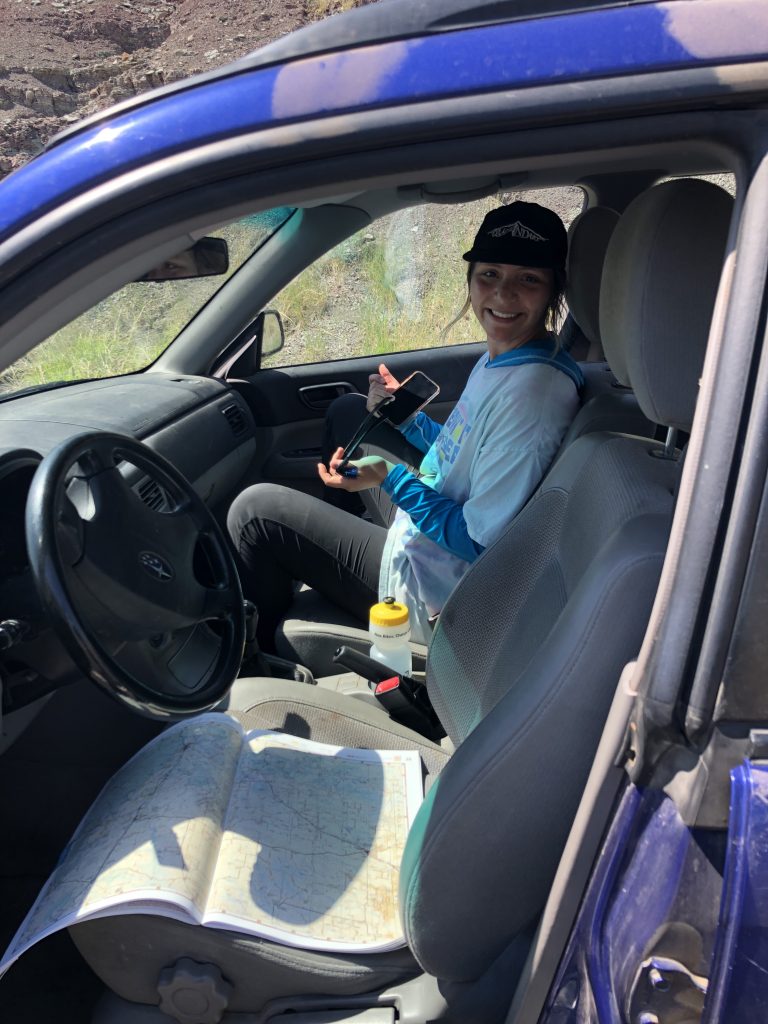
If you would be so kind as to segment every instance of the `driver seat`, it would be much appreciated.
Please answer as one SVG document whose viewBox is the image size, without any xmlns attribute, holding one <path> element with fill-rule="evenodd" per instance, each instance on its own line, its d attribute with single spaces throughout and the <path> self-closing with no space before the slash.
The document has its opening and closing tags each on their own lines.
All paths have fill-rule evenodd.
<svg viewBox="0 0 768 1024">
<path fill-rule="evenodd" d="M 502 1020 L 561 855 L 622 668 L 639 650 L 658 583 L 671 523 L 679 463 L 659 456 L 657 441 L 601 432 L 580 437 L 568 448 L 507 532 L 476 561 L 453 592 L 434 631 L 429 653 L 426 684 L 436 711 L 456 751 L 451 755 L 389 719 L 386 713 L 318 687 L 278 680 L 250 680 L 250 696 L 236 714 L 247 727 L 281 729 L 333 744 L 419 749 L 427 770 L 427 794 L 408 837 L 401 866 L 400 899 L 407 949 L 357 956 L 294 949 L 234 932 L 198 927 L 144 914 L 110 917 L 73 926 L 69 934 L 94 971 L 120 999 L 120 1021 L 168 1021 L 158 1009 L 158 976 L 184 957 L 217 972 L 232 986 L 225 1018 L 236 1011 L 268 1017 L 270 1012 L 382 1005 L 412 984 L 436 980 L 443 1003 L 439 1011 L 421 1001 L 400 1013 L 420 1019 Z M 645 414 L 666 425 L 689 430 L 731 215 L 731 197 L 713 184 L 692 180 L 668 182 L 643 194 L 630 205 L 610 243 L 600 316 L 612 366 L 622 382 L 632 383 Z M 182 1024 L 223 1019 L 219 1011 L 189 1016 L 181 1004 L 174 1018 Z"/>
</svg>

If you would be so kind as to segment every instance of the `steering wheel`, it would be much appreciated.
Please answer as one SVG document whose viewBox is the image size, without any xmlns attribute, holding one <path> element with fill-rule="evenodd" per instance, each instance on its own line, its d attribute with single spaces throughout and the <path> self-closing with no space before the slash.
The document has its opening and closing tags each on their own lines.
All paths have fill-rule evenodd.
<svg viewBox="0 0 768 1024">
<path fill-rule="evenodd" d="M 65 441 L 44 458 L 34 476 L 27 501 L 26 537 L 31 567 L 43 606 L 77 667 L 112 696 L 145 716 L 165 720 L 208 710 L 225 696 L 239 671 L 245 640 L 245 615 L 240 584 L 233 556 L 212 514 L 183 475 L 165 459 L 135 439 L 111 432 L 86 432 Z M 138 492 L 148 485 L 155 500 L 147 505 Z"/>
</svg>

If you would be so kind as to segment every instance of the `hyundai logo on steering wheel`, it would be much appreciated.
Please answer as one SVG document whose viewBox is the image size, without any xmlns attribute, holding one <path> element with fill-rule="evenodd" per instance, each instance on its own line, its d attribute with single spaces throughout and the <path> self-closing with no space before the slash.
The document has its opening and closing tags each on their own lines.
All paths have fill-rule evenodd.
<svg viewBox="0 0 768 1024">
<path fill-rule="evenodd" d="M 146 572 L 158 581 L 165 582 L 171 580 L 174 576 L 174 572 L 171 566 L 159 555 L 150 551 L 145 551 L 140 554 L 139 559 Z"/>
</svg>

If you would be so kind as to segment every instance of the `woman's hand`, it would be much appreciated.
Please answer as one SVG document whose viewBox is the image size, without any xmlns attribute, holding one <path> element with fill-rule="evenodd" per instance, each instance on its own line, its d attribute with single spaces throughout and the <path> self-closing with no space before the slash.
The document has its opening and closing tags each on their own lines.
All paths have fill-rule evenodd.
<svg viewBox="0 0 768 1024">
<path fill-rule="evenodd" d="M 379 367 L 379 372 L 374 374 L 369 375 L 369 390 L 366 403 L 366 408 L 370 413 L 382 399 L 391 395 L 399 388 L 400 383 L 391 373 L 383 362 Z"/>
<path fill-rule="evenodd" d="M 321 479 L 326 486 L 353 492 L 372 488 L 380 485 L 387 476 L 393 465 L 386 460 L 376 456 L 367 456 L 361 459 L 344 463 L 343 471 L 339 469 L 343 461 L 343 448 L 339 446 L 332 457 L 328 469 L 323 463 L 318 463 L 318 472 Z"/>
</svg>

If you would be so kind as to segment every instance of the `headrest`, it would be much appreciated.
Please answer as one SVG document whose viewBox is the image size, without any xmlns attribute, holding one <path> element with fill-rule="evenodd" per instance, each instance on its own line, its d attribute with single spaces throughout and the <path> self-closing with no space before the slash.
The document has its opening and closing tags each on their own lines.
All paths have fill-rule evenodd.
<svg viewBox="0 0 768 1024">
<path fill-rule="evenodd" d="M 568 247 L 566 301 L 571 314 L 590 344 L 589 361 L 602 359 L 602 344 L 599 326 L 599 310 L 600 288 L 606 251 L 614 229 L 619 219 L 618 213 L 606 207 L 597 206 L 584 211 L 575 218 L 568 230 Z"/>
<path fill-rule="evenodd" d="M 661 184 L 638 196 L 624 211 L 608 245 L 600 297 L 600 330 L 607 358 L 618 381 L 633 387 L 642 411 L 653 422 L 689 431 L 693 416 L 715 298 L 725 253 L 734 200 L 722 188 L 701 180 L 682 179 Z"/>
</svg>

